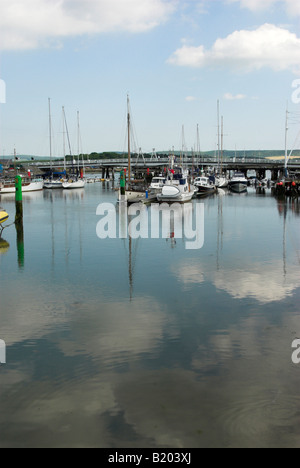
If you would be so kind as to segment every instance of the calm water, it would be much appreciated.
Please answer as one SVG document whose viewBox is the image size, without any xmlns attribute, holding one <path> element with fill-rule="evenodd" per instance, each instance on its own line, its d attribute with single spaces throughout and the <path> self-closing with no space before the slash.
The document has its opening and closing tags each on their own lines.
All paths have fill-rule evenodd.
<svg viewBox="0 0 300 468">
<path fill-rule="evenodd" d="M 280 203 L 267 191 L 266 195 L 258 195 L 250 188 L 248 195 L 224 195 L 193 203 L 205 203 L 205 243 L 201 250 L 186 250 L 183 239 L 100 240 L 96 234 L 98 203 L 115 201 L 114 193 L 107 185 L 91 184 L 83 192 L 48 192 L 24 195 L 24 245 L 17 239 L 14 225 L 4 231 L 0 251 L 0 337 L 7 344 L 7 364 L 0 367 L 0 447 L 149 447 L 153 448 L 224 447 L 300 447 L 300 367 L 291 363 L 292 341 L 300 336 L 300 241 L 299 237 L 300 219 L 299 205 Z M 14 199 L 8 196 L 0 201 L 14 220 Z"/>
</svg>

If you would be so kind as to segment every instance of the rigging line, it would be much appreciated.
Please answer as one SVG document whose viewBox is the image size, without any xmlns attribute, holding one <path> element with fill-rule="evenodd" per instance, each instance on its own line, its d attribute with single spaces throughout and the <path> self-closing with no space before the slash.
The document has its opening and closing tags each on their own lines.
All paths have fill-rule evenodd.
<svg viewBox="0 0 300 468">
<path fill-rule="evenodd" d="M 64 117 L 66 129 L 68 143 L 70 154 L 70 156 L 74 156 L 72 155 L 72 151 L 71 147 L 69 134 L 67 122 L 65 113 L 65 109 L 64 111 Z M 73 161 L 73 158 L 72 159 Z"/>
</svg>

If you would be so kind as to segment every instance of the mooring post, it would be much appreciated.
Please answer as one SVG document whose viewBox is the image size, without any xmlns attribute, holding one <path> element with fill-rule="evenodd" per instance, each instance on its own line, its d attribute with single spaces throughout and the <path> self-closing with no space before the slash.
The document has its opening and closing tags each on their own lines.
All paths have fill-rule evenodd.
<svg viewBox="0 0 300 468">
<path fill-rule="evenodd" d="M 16 176 L 15 181 L 15 190 L 16 188 L 15 201 L 16 211 L 15 222 L 17 237 L 18 263 L 21 268 L 24 266 L 24 240 L 23 217 L 23 211 L 22 188 L 22 179 L 20 176 Z"/>
<path fill-rule="evenodd" d="M 126 180 L 124 170 L 122 170 L 120 174 L 120 184 L 121 196 L 125 196 L 125 192 Z"/>
<path fill-rule="evenodd" d="M 15 196 L 15 203 L 16 209 L 15 224 L 19 224 L 23 222 L 23 209 L 22 190 L 22 179 L 20 176 L 16 176 L 15 179 L 15 191 L 16 189 Z"/>
</svg>

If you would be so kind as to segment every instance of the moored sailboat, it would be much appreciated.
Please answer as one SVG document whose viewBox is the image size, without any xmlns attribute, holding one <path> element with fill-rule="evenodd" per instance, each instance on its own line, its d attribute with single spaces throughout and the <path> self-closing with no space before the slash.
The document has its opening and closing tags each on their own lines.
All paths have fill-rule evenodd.
<svg viewBox="0 0 300 468">
<path fill-rule="evenodd" d="M 52 157 L 53 159 L 52 148 L 52 126 L 51 105 L 51 100 L 49 97 L 48 101 L 49 111 L 49 131 L 50 151 L 50 168 L 51 166 L 50 174 L 50 178 L 45 181 L 44 186 L 45 189 L 61 189 L 63 188 L 62 181 L 60 180 L 54 179 L 53 174 L 53 164 Z"/>
<path fill-rule="evenodd" d="M 79 175 L 75 175 L 74 174 L 67 180 L 62 183 L 63 190 L 64 189 L 70 190 L 75 189 L 81 189 L 85 188 L 86 182 L 84 179 L 83 169 L 79 172 L 79 112 L 77 113 L 78 119 L 78 147 L 77 174 L 80 172 L 80 176 Z M 70 142 L 68 129 L 64 108 L 63 109 L 65 126 L 67 135 L 70 153 L 72 156 L 71 146 Z"/>
<path fill-rule="evenodd" d="M 121 185 L 117 195 L 119 202 L 133 203 L 146 200 L 146 191 L 147 189 L 143 181 L 136 181 L 132 180 L 131 175 L 131 116 L 130 107 L 129 96 L 127 96 L 127 128 L 128 150 L 128 177 L 126 182 L 122 184 L 123 186 L 122 188 Z"/>
<path fill-rule="evenodd" d="M 129 96 L 127 96 L 127 117 L 128 151 L 128 177 L 127 182 L 123 183 L 123 187 L 120 186 L 120 188 L 117 193 L 118 201 L 132 203 L 141 201 L 146 200 L 146 187 L 143 186 L 143 181 L 136 181 L 132 180 L 131 167 L 131 117 Z"/>
</svg>

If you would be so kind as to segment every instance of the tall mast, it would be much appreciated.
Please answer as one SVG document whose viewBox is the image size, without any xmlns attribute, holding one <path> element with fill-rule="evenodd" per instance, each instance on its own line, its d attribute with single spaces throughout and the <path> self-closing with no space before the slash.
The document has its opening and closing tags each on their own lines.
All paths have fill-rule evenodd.
<svg viewBox="0 0 300 468">
<path fill-rule="evenodd" d="M 65 112 L 64 107 L 62 107 L 63 117 L 63 146 L 64 164 L 64 171 L 66 171 L 66 142 L 65 138 L 66 134 L 65 123 Z"/>
<path fill-rule="evenodd" d="M 128 180 L 130 184 L 131 178 L 131 156 L 130 137 L 130 130 L 131 122 L 130 111 L 130 107 L 129 94 L 127 97 L 127 117 L 128 135 Z"/>
<path fill-rule="evenodd" d="M 63 106 L 63 112 L 65 125 L 67 136 L 68 143 L 70 155 L 72 159 L 72 164 L 73 172 L 74 174 L 74 166 L 73 157 L 70 141 L 68 127 L 66 117 L 65 110 Z"/>
<path fill-rule="evenodd" d="M 200 141 L 199 128 L 199 124 L 197 124 L 197 151 L 196 149 L 197 153 L 197 167 L 201 162 L 201 152 Z"/>
<path fill-rule="evenodd" d="M 217 104 L 217 111 L 218 129 L 218 171 L 220 168 L 220 102 L 218 99 Z"/>
<path fill-rule="evenodd" d="M 50 149 L 50 158 L 51 172 L 52 174 L 52 126 L 51 109 L 51 100 L 52 99 L 48 98 L 49 116 L 49 131 Z"/>
<path fill-rule="evenodd" d="M 289 131 L 288 124 L 289 113 L 288 108 L 288 103 L 287 105 L 286 116 L 285 133 L 285 176 L 287 176 L 288 157 L 288 129 Z"/>
<path fill-rule="evenodd" d="M 81 135 L 80 130 L 80 113 L 78 110 L 77 114 L 78 124 L 78 164 L 79 166 L 80 152 L 80 148 L 82 152 L 82 163 L 83 175 L 85 175 L 84 172 L 85 172 L 84 155 L 82 149 Z M 80 147 L 81 145 L 81 149 Z"/>
<path fill-rule="evenodd" d="M 181 158 L 180 163 L 183 168 L 183 160 L 184 160 L 186 144 L 185 139 L 185 128 L 183 124 L 182 127 L 182 141 Z"/>
<path fill-rule="evenodd" d="M 224 134 L 224 119 L 222 115 L 221 120 L 221 176 L 223 173 L 223 150 Z"/>
<path fill-rule="evenodd" d="M 79 111 L 77 111 L 77 147 L 78 163 L 78 172 L 79 170 L 79 166 L 80 150 L 80 120 Z"/>
</svg>

